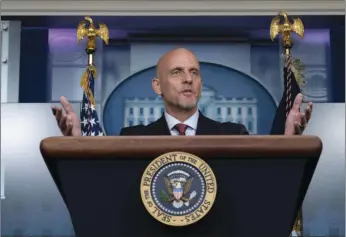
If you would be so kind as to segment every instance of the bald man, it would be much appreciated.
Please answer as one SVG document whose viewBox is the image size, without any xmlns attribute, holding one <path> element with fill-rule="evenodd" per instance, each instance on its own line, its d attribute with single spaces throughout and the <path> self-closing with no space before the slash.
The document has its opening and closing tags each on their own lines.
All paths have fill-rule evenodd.
<svg viewBox="0 0 346 237">
<path fill-rule="evenodd" d="M 183 48 L 179 48 L 170 51 L 161 57 L 157 64 L 156 76 L 152 81 L 152 87 L 156 94 L 160 95 L 164 101 L 165 113 L 156 121 L 146 126 L 140 125 L 124 128 L 123 127 L 119 135 L 186 135 L 190 136 L 197 135 L 248 135 L 249 133 L 244 125 L 229 122 L 221 123 L 210 119 L 206 117 L 196 108 L 201 95 L 202 83 L 200 72 L 200 65 L 195 55 L 189 50 Z M 65 97 L 61 97 L 61 103 L 64 109 L 55 107 L 52 108 L 56 118 L 59 128 L 65 136 L 82 136 L 81 129 L 80 120 Z M 301 134 L 306 126 L 311 115 L 313 105 L 309 103 L 304 113 L 299 112 L 303 97 L 300 93 L 295 99 L 294 105 L 286 121 L 285 128 L 285 134 L 290 135 Z"/>
</svg>

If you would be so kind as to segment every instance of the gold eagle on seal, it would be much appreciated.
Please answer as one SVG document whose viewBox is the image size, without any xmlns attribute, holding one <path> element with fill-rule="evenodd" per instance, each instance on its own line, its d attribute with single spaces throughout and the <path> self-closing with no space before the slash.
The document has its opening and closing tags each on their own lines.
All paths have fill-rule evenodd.
<svg viewBox="0 0 346 237">
<path fill-rule="evenodd" d="M 189 206 L 190 199 L 191 201 L 197 194 L 197 192 L 195 191 L 190 192 L 191 187 L 193 179 L 192 177 L 188 177 L 170 178 L 166 176 L 164 178 L 165 185 L 168 193 L 168 196 L 163 190 L 162 193 L 162 198 L 164 202 L 168 202 L 172 203 L 173 207 L 177 208 L 178 209 L 182 207 L 183 205 L 188 206 Z M 181 173 L 185 173 L 185 172 L 179 170 L 174 172 Z"/>
</svg>

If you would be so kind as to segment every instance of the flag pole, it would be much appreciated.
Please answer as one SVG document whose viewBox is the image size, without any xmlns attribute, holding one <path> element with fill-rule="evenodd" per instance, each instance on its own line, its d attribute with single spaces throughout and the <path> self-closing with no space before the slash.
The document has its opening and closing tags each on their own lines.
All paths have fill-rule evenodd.
<svg viewBox="0 0 346 237">
<path fill-rule="evenodd" d="M 85 50 L 87 54 L 88 58 L 87 70 L 83 73 L 82 78 L 80 84 L 83 90 L 83 102 L 81 108 L 81 122 L 82 132 L 83 136 L 103 136 L 104 134 L 101 127 L 99 123 L 98 116 L 96 112 L 96 105 L 94 91 L 94 81 L 97 77 L 97 73 L 94 60 L 94 55 L 96 51 L 96 43 L 97 37 L 100 37 L 107 45 L 109 40 L 109 33 L 108 29 L 106 25 L 102 23 L 99 24 L 99 28 L 97 30 L 91 17 L 86 16 L 83 21 L 78 24 L 77 31 L 77 36 L 78 44 L 82 41 L 84 37 L 87 37 L 87 45 Z"/>
<path fill-rule="evenodd" d="M 304 26 L 300 18 L 296 17 L 293 17 L 293 23 L 290 23 L 287 13 L 283 12 L 279 12 L 277 16 L 273 18 L 270 27 L 270 35 L 272 42 L 276 37 L 277 35 L 281 34 L 282 36 L 284 52 L 284 88 L 285 110 L 286 119 L 289 113 L 292 108 L 295 97 L 297 93 L 301 92 L 300 86 L 305 85 L 305 80 L 303 72 L 305 68 L 302 62 L 297 59 L 293 59 L 291 54 L 291 50 L 293 46 L 293 42 L 291 36 L 291 32 L 295 32 L 299 36 L 304 39 Z M 297 236 L 302 236 L 303 226 L 302 209 L 300 209 L 296 220 L 294 224 L 293 229 L 290 236 L 295 232 Z M 280 23 L 282 17 L 283 19 L 283 24 Z"/>
</svg>

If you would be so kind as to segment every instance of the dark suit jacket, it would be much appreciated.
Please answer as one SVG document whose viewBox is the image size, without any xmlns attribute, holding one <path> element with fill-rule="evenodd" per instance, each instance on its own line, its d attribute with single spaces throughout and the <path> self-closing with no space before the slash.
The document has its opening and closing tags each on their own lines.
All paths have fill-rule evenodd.
<svg viewBox="0 0 346 237">
<path fill-rule="evenodd" d="M 199 117 L 197 125 L 196 135 L 247 135 L 249 134 L 247 130 L 244 125 L 228 122 L 221 123 L 210 119 L 206 117 L 199 111 Z M 168 125 L 164 116 L 164 114 L 161 118 L 150 124 L 146 126 L 144 125 L 139 125 L 123 128 L 120 133 L 120 135 L 125 136 L 152 136 L 167 135 L 171 135 Z"/>
</svg>

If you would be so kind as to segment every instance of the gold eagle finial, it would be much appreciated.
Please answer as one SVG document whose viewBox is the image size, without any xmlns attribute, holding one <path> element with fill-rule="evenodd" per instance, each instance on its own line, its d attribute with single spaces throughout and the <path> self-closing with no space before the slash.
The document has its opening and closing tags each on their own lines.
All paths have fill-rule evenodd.
<svg viewBox="0 0 346 237">
<path fill-rule="evenodd" d="M 270 37 L 272 41 L 275 39 L 278 34 L 282 33 L 283 45 L 285 50 L 284 57 L 290 56 L 291 52 L 290 53 L 293 43 L 291 37 L 291 32 L 295 32 L 296 34 L 302 38 L 304 38 L 304 26 L 300 18 L 296 17 L 292 17 L 293 19 L 293 23 L 290 22 L 286 13 L 281 11 L 273 19 L 270 26 Z M 306 84 L 305 77 L 305 66 L 301 60 L 296 59 L 292 59 L 291 65 L 292 65 L 291 69 L 298 83 L 298 84 L 302 86 Z M 283 18 L 283 23 L 280 25 L 281 15 Z"/>
<path fill-rule="evenodd" d="M 304 27 L 302 22 L 300 18 L 296 17 L 292 17 L 293 21 L 291 24 L 286 13 L 284 12 L 279 12 L 277 16 L 273 18 L 273 19 L 270 26 L 270 37 L 272 41 L 274 40 L 279 33 L 282 33 L 283 41 L 285 49 L 290 49 L 292 46 L 291 32 L 294 32 L 302 38 L 304 38 Z M 282 24 L 280 24 L 280 16 L 282 16 L 284 20 Z"/>
<path fill-rule="evenodd" d="M 90 17 L 86 16 L 84 21 L 80 22 L 77 28 L 77 36 L 78 42 L 79 44 L 84 37 L 88 37 L 88 41 L 87 48 L 88 51 L 94 52 L 96 48 L 96 37 L 98 36 L 102 39 L 103 39 L 106 44 L 108 44 L 109 38 L 109 32 L 108 28 L 105 24 L 101 23 L 100 22 L 99 27 L 97 30 L 96 28 L 93 21 Z M 89 28 L 86 27 L 87 23 L 89 23 Z"/>
<path fill-rule="evenodd" d="M 80 84 L 85 94 L 93 105 L 96 107 L 93 91 L 90 87 L 90 80 L 96 78 L 97 76 L 96 68 L 94 64 L 94 54 L 96 51 L 96 39 L 98 36 L 103 39 L 106 44 L 108 44 L 109 37 L 109 33 L 108 29 L 106 25 L 102 23 L 99 24 L 99 28 L 96 30 L 93 20 L 88 16 L 86 16 L 83 21 L 78 24 L 77 31 L 77 35 L 78 45 L 82 41 L 84 37 L 87 37 L 87 43 L 86 52 L 88 56 L 88 65 L 87 70 L 83 73 L 82 78 Z M 89 27 L 87 27 L 87 23 L 89 23 Z M 92 77 L 89 76 L 92 75 Z"/>
</svg>

